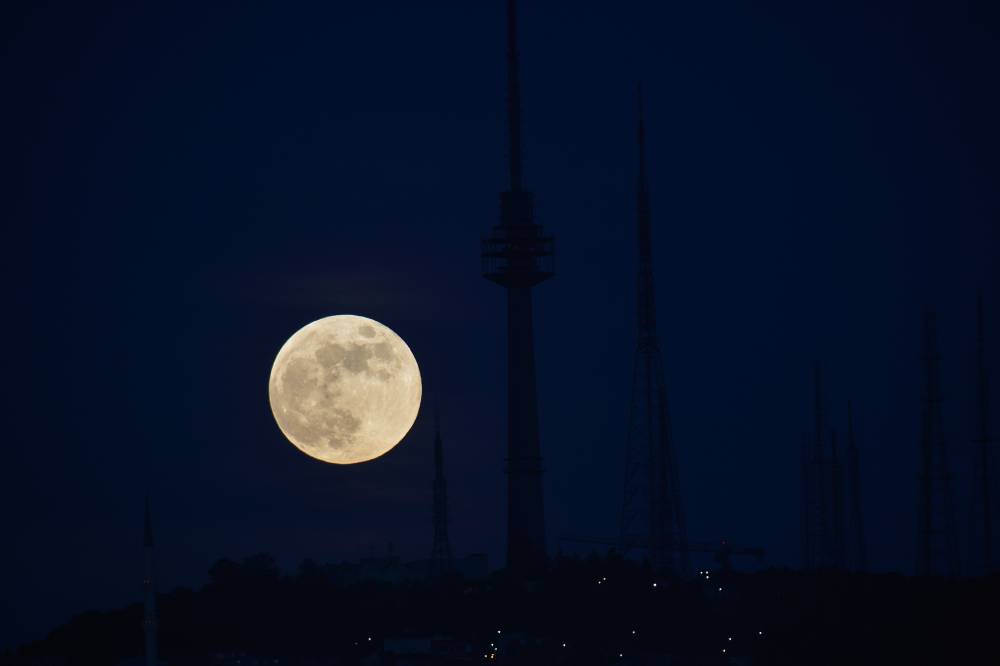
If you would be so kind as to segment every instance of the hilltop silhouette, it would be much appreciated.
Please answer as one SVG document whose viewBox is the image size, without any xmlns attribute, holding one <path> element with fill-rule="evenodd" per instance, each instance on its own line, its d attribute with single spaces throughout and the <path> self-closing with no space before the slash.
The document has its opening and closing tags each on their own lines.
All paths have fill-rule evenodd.
<svg viewBox="0 0 1000 666">
<path fill-rule="evenodd" d="M 977 610 L 988 607 L 1000 592 L 1000 578 L 951 580 L 882 575 L 774 570 L 750 574 L 709 572 L 693 580 L 656 578 L 647 565 L 617 557 L 558 558 L 546 574 L 529 583 L 501 571 L 477 582 L 454 577 L 430 583 L 336 582 L 335 568 L 306 559 L 293 574 L 282 574 L 269 554 L 258 554 L 239 560 L 221 559 L 209 569 L 209 581 L 202 589 L 178 588 L 159 597 L 161 657 L 169 664 L 250 663 L 414 664 L 391 651 L 427 644 L 422 663 L 472 663 L 497 650 L 497 663 L 595 664 L 630 663 L 723 663 L 730 657 L 747 657 L 759 664 L 951 663 L 992 651 L 991 617 Z M 142 655 L 141 606 L 137 604 L 111 611 L 83 613 L 45 637 L 5 656 L 2 663 L 114 664 Z M 433 649 L 449 652 L 434 657 Z"/>
</svg>

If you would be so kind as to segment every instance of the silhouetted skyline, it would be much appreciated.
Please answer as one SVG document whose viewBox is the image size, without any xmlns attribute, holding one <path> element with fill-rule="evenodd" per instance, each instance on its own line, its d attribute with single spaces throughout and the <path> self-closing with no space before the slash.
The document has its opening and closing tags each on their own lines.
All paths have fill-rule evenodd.
<svg viewBox="0 0 1000 666">
<path fill-rule="evenodd" d="M 385 458 L 348 469 L 309 460 L 281 437 L 267 406 L 267 373 L 281 343 L 302 325 L 325 315 L 351 313 L 382 320 L 408 342 L 447 418 L 449 529 L 458 557 L 479 551 L 502 563 L 505 544 L 505 294 L 483 281 L 476 248 L 497 219 L 497 192 L 508 186 L 504 3 L 385 1 L 350 7 L 249 7 L 207 2 L 162 7 L 60 3 L 4 5 L 2 53 L 5 205 L 5 453 L 0 500 L 12 547 L 0 554 L 0 648 L 40 636 L 75 612 L 141 601 L 141 500 L 150 496 L 156 521 L 158 588 L 200 584 L 211 562 L 267 551 L 288 571 L 303 559 L 352 560 L 394 542 L 406 560 L 427 557 L 432 537 L 433 426 L 426 403 L 410 435 Z M 538 395 L 548 550 L 565 534 L 615 535 L 619 525 L 635 326 L 634 85 L 643 81 L 655 208 L 653 243 L 661 339 L 688 536 L 764 547 L 769 565 L 800 565 L 800 446 L 813 424 L 813 364 L 822 363 L 828 426 L 847 433 L 847 400 L 854 405 L 869 566 L 872 570 L 913 572 L 919 497 L 923 311 L 937 312 L 944 415 L 959 541 L 966 553 L 977 447 L 976 292 L 982 288 L 988 368 L 997 382 L 1000 321 L 1000 93 L 995 85 L 1000 13 L 992 2 L 698 4 L 523 1 L 520 7 L 523 178 L 537 194 L 537 219 L 559 237 L 558 276 L 534 292 Z"/>
</svg>

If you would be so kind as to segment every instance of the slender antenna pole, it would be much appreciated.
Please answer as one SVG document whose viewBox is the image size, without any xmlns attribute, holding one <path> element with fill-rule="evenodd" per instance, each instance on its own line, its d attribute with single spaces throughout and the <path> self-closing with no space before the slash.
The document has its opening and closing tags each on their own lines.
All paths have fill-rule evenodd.
<svg viewBox="0 0 1000 666">
<path fill-rule="evenodd" d="M 808 435 L 803 434 L 800 446 L 801 486 L 801 531 L 800 540 L 802 563 L 804 569 L 812 569 L 814 565 L 811 546 L 811 535 L 812 529 L 811 525 L 810 478 L 810 452 Z"/>
<path fill-rule="evenodd" d="M 994 567 L 991 504 L 991 459 L 990 452 L 991 438 L 989 418 L 989 406 L 988 375 L 986 365 L 983 300 L 981 290 L 977 295 L 977 370 L 978 426 L 978 437 L 980 464 L 980 472 L 984 549 L 984 573 L 991 573 Z"/>
<path fill-rule="evenodd" d="M 507 7 L 507 63 L 508 75 L 507 98 L 509 141 L 509 164 L 510 186 L 511 191 L 520 191 L 522 186 L 521 128 L 519 71 L 517 43 L 517 16 L 515 0 L 508 0 Z"/>
</svg>

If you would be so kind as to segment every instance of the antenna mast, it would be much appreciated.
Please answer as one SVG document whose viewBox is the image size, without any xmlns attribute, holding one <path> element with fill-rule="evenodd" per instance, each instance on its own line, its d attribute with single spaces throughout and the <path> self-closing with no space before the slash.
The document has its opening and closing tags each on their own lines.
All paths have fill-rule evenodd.
<svg viewBox="0 0 1000 666">
<path fill-rule="evenodd" d="M 957 575 L 958 561 L 951 479 L 946 456 L 947 451 L 943 427 L 943 415 L 940 382 L 940 355 L 938 351 L 935 313 L 928 310 L 924 317 L 924 337 L 925 341 L 924 362 L 925 386 L 923 399 L 919 507 L 917 569 L 918 575 Z"/>
<path fill-rule="evenodd" d="M 621 525 L 620 542 L 623 553 L 645 546 L 653 568 L 661 572 L 683 575 L 688 571 L 688 547 L 678 481 L 677 467 L 672 450 L 662 358 L 656 332 L 654 287 L 652 264 L 651 221 L 645 150 L 645 126 L 641 92 L 638 88 L 638 124 L 637 233 L 639 258 L 637 312 L 638 336 L 634 362 L 633 388 L 626 453 L 625 486 Z"/>
</svg>

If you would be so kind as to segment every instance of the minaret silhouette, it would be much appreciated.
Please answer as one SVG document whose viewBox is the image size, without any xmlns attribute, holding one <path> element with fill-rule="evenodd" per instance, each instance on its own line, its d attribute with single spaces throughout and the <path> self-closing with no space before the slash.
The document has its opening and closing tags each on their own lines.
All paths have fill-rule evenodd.
<svg viewBox="0 0 1000 666">
<path fill-rule="evenodd" d="M 822 387 L 822 370 L 818 361 L 815 366 L 815 428 L 814 437 L 816 488 L 816 516 L 815 565 L 821 568 L 830 567 L 832 549 L 830 503 L 831 487 L 827 473 L 828 461 L 824 449 L 824 436 L 825 426 Z"/>
<path fill-rule="evenodd" d="M 143 620 L 145 655 L 145 666 L 157 666 L 157 625 L 156 602 L 156 590 L 154 580 L 154 572 L 153 549 L 154 545 L 148 497 L 144 506 L 144 535 L 143 539 L 144 553 L 144 577 L 143 581 L 144 597 L 144 609 Z"/>
<path fill-rule="evenodd" d="M 448 534 L 448 515 L 446 483 L 443 466 L 443 452 L 439 414 L 435 411 L 435 429 L 434 452 L 435 474 L 433 485 L 433 542 L 430 563 L 430 577 L 439 578 L 451 572 L 453 565 L 452 551 Z"/>
<path fill-rule="evenodd" d="M 811 569 L 815 566 L 812 546 L 812 521 L 811 508 L 812 486 L 811 482 L 812 456 L 809 436 L 803 433 L 801 437 L 800 452 L 800 544 L 801 562 L 803 569 Z"/>
<path fill-rule="evenodd" d="M 554 242 L 533 219 L 533 194 L 522 189 L 520 105 L 517 41 L 517 21 L 515 0 L 507 0 L 507 103 L 509 134 L 509 167 L 510 189 L 500 194 L 501 211 L 499 224 L 493 227 L 491 235 L 482 241 L 483 276 L 507 289 L 507 335 L 508 339 L 507 368 L 507 567 L 521 575 L 532 575 L 544 570 L 547 560 L 545 538 L 541 453 L 539 435 L 531 288 L 554 275 L 547 265 L 552 255 Z"/>
<path fill-rule="evenodd" d="M 637 290 L 638 337 L 634 360 L 633 388 L 626 446 L 625 487 L 621 522 L 620 543 L 624 553 L 645 546 L 651 565 L 660 573 L 683 574 L 688 570 L 687 543 L 675 461 L 669 429 L 666 388 L 656 327 L 649 196 L 646 168 L 645 135 L 641 87 L 637 90 L 638 118 L 637 234 L 639 264 Z"/>
</svg>

